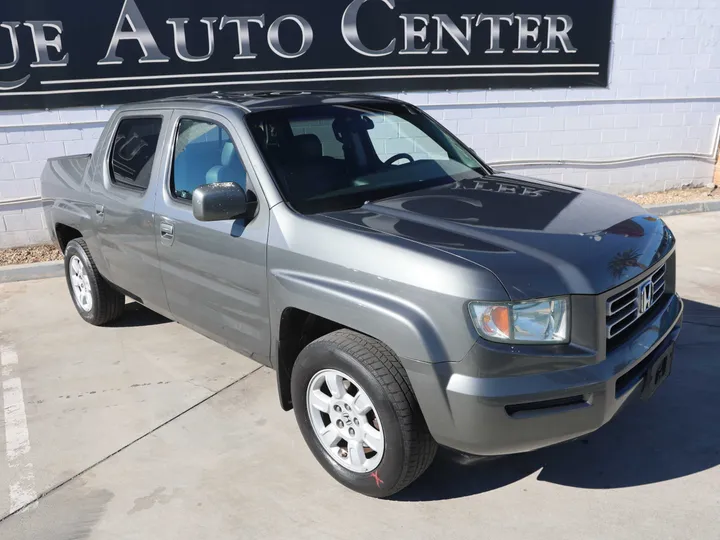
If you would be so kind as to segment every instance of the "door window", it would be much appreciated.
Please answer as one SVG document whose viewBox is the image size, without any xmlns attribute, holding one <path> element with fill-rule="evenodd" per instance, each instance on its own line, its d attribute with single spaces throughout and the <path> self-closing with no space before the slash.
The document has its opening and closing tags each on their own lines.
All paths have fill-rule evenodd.
<svg viewBox="0 0 720 540">
<path fill-rule="evenodd" d="M 162 118 L 142 118 L 134 117 L 121 120 L 114 138 L 111 155 L 110 171 L 111 181 L 117 185 L 145 192 L 149 184 L 162 124 Z"/>
<path fill-rule="evenodd" d="M 199 186 L 212 183 L 235 182 L 246 190 L 246 173 L 238 152 L 227 131 L 220 126 L 212 122 L 193 119 L 181 119 L 178 129 L 175 144 L 173 167 L 170 183 L 170 189 L 172 196 L 181 200 L 192 201 L 192 193 Z"/>
</svg>

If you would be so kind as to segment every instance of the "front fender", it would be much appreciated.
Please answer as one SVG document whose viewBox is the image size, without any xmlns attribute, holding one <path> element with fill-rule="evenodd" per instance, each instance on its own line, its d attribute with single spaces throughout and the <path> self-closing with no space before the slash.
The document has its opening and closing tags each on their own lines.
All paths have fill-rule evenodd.
<svg viewBox="0 0 720 540">
<path fill-rule="evenodd" d="M 285 308 L 292 307 L 323 317 L 376 338 L 391 347 L 398 357 L 423 362 L 448 362 L 454 358 L 442 336 L 441 331 L 424 309 L 407 299 L 358 284 L 290 270 L 275 270 L 271 272 L 276 300 L 271 316 L 274 335 L 279 335 L 280 318 Z M 466 343 L 467 348 L 461 357 L 470 349 L 473 343 Z"/>
</svg>

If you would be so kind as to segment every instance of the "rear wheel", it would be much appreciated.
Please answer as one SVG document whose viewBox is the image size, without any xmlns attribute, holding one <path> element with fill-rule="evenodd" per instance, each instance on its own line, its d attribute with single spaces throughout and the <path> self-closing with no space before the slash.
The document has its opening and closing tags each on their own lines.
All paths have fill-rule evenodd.
<svg viewBox="0 0 720 540">
<path fill-rule="evenodd" d="M 308 345 L 300 354 L 293 368 L 291 387 L 295 415 L 304 438 L 316 458 L 335 479 L 351 489 L 372 497 L 387 497 L 405 488 L 422 474 L 433 461 L 437 445 L 430 435 L 403 367 L 391 350 L 381 342 L 353 331 L 343 329 L 324 336 Z"/>
<path fill-rule="evenodd" d="M 88 322 L 94 325 L 101 325 L 106 324 L 120 317 L 123 311 L 125 303 L 125 297 L 111 286 L 98 272 L 84 240 L 75 238 L 68 243 L 65 252 L 65 267 L 66 279 L 73 302 L 80 316 Z"/>
</svg>

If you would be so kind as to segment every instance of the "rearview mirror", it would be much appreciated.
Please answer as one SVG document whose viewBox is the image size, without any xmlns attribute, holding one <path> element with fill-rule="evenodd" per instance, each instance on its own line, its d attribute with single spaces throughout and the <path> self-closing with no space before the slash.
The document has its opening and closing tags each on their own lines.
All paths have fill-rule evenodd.
<svg viewBox="0 0 720 540">
<path fill-rule="evenodd" d="M 248 205 L 245 191 L 240 185 L 234 182 L 227 182 L 223 183 L 213 183 L 200 186 L 194 190 L 192 197 L 193 216 L 200 221 L 217 221 L 235 219 L 246 214 Z"/>
</svg>

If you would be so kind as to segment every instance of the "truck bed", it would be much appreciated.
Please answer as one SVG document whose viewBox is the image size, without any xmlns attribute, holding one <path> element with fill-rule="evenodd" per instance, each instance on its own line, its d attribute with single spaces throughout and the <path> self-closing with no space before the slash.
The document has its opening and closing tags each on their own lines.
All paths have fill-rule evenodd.
<svg viewBox="0 0 720 540">
<path fill-rule="evenodd" d="M 40 179 L 40 191 L 45 219 L 51 236 L 55 240 L 57 222 L 80 230 L 88 224 L 91 214 L 89 210 L 90 205 L 88 189 L 86 183 L 89 177 L 87 171 L 92 155 L 88 154 L 84 154 L 48 159 Z"/>
<path fill-rule="evenodd" d="M 50 198 L 61 196 L 65 190 L 78 191 L 81 189 L 86 170 L 92 156 L 91 154 L 80 154 L 71 156 L 52 158 L 48 160 L 42 174 L 40 185 L 42 198 Z"/>
</svg>

